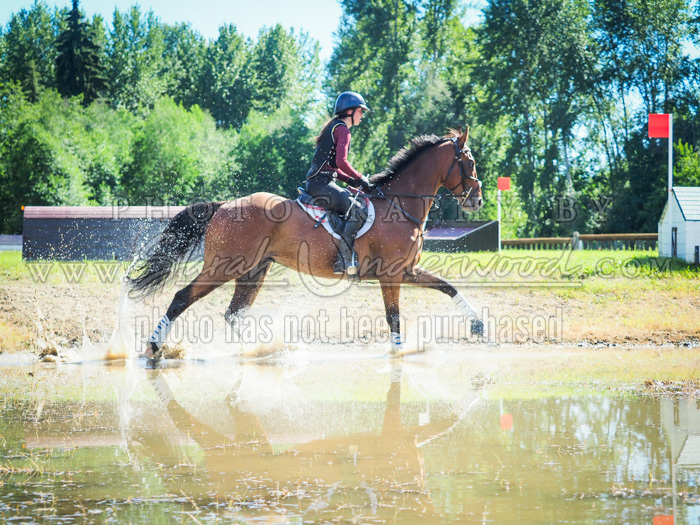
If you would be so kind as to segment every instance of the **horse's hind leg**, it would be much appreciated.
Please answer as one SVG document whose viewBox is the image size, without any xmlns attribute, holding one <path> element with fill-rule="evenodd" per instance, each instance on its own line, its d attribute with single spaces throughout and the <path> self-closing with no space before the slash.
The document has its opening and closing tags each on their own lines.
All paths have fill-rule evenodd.
<svg viewBox="0 0 700 525">
<path fill-rule="evenodd" d="M 255 300 L 261 288 L 272 261 L 268 259 L 244 275 L 236 279 L 236 285 L 234 294 L 230 304 L 224 316 L 227 322 L 231 325 L 234 330 L 240 330 L 240 322 L 244 316 L 247 308 L 251 306 Z"/>
<path fill-rule="evenodd" d="M 445 280 L 421 268 L 416 267 L 413 274 L 406 273 L 403 277 L 403 282 L 407 284 L 435 289 L 451 297 L 456 306 L 461 309 L 463 313 L 467 318 L 471 318 L 471 322 L 470 331 L 471 335 L 484 335 L 484 326 L 483 321 L 479 319 L 477 312 L 459 292 L 455 287 Z"/>
<path fill-rule="evenodd" d="M 196 301 L 204 297 L 227 281 L 216 279 L 207 273 L 200 273 L 191 283 L 177 292 L 174 297 L 166 313 L 161 319 L 149 340 L 146 351 L 144 352 L 143 356 L 150 359 L 160 359 L 161 348 L 167 337 L 173 323 L 177 317 Z"/>
</svg>

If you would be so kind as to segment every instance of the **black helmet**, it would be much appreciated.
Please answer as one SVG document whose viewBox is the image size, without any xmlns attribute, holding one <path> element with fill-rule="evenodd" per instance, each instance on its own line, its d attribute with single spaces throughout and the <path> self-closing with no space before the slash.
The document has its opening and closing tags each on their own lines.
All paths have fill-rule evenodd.
<svg viewBox="0 0 700 525">
<path fill-rule="evenodd" d="M 335 103 L 334 114 L 338 115 L 349 109 L 356 108 L 361 108 L 366 111 L 370 111 L 363 98 L 360 94 L 350 91 L 340 93 Z"/>
</svg>

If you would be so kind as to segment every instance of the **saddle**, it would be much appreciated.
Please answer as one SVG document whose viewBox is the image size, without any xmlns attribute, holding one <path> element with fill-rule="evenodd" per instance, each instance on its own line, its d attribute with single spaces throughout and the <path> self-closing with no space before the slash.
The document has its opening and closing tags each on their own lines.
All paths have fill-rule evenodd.
<svg viewBox="0 0 700 525">
<path fill-rule="evenodd" d="M 341 239 L 340 232 L 344 229 L 345 221 L 339 212 L 327 209 L 318 205 L 318 199 L 308 194 L 304 188 L 298 186 L 299 197 L 295 200 L 305 212 L 313 218 L 316 222 L 315 228 L 322 226 L 336 239 Z M 355 238 L 358 238 L 368 231 L 373 224 L 375 217 L 375 212 L 373 204 L 369 198 L 361 196 L 367 205 L 367 216 L 357 234 Z"/>
</svg>

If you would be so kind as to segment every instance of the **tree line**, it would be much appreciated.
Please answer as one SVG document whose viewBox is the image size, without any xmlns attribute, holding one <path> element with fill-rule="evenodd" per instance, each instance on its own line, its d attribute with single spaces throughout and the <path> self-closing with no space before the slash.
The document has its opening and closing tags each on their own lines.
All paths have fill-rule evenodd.
<svg viewBox="0 0 700 525">
<path fill-rule="evenodd" d="M 484 186 L 486 207 L 475 218 L 494 219 L 497 176 L 512 176 L 514 191 L 505 194 L 507 235 L 544 236 L 586 232 L 654 231 L 666 198 L 666 141 L 646 138 L 647 113 L 674 113 L 675 185 L 700 185 L 698 119 L 700 64 L 693 51 L 698 43 L 698 5 L 684 0 L 488 0 L 478 25 L 465 24 L 465 7 L 459 0 L 343 0 L 333 53 L 326 64 L 320 63 L 318 42 L 278 25 L 262 29 L 256 38 L 245 38 L 234 25 L 221 25 L 217 39 L 207 40 L 186 24 L 163 24 L 153 12 L 115 10 L 110 24 L 97 15 L 87 20 L 76 0 L 66 8 L 52 10 L 37 0 L 30 7 L 14 14 L 0 32 L 0 215 L 2 233 L 21 232 L 21 205 L 107 205 L 126 200 L 132 204 L 181 204 L 203 199 L 230 199 L 256 191 L 268 191 L 292 197 L 304 178 L 314 147 L 313 140 L 338 93 L 350 89 L 363 93 L 373 111 L 353 133 L 351 161 L 363 173 L 377 172 L 412 137 L 469 123 L 472 131 L 470 142 Z"/>
</svg>

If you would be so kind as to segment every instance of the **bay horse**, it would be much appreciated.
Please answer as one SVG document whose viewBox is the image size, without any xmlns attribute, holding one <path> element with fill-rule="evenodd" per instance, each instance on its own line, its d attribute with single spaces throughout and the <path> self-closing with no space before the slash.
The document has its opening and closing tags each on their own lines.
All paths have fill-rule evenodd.
<svg viewBox="0 0 700 525">
<path fill-rule="evenodd" d="M 320 278 L 339 279 L 332 271 L 338 248 L 335 240 L 322 228 L 314 228 L 315 221 L 293 200 L 269 193 L 257 193 L 232 201 L 201 203 L 189 206 L 170 221 L 147 258 L 139 260 L 127 281 L 132 297 L 155 293 L 165 285 L 177 262 L 190 259 L 204 237 L 204 267 L 194 280 L 176 293 L 168 309 L 151 336 L 143 357 L 159 360 L 162 346 L 175 319 L 194 303 L 225 283 L 235 280 L 235 292 L 225 315 L 226 320 L 235 327 L 255 300 L 272 262 Z M 400 286 L 404 283 L 437 290 L 449 296 L 464 315 L 471 319 L 471 334 L 483 334 L 483 323 L 464 297 L 447 281 L 417 266 L 422 251 L 424 224 L 439 187 L 446 187 L 466 211 L 477 211 L 483 204 L 481 188 L 471 151 L 467 146 L 469 127 L 463 133 L 460 128 L 442 137 L 429 135 L 416 138 L 391 159 L 386 170 L 370 177 L 370 182 L 377 187 L 369 195 L 375 205 L 375 223 L 354 245 L 360 262 L 357 279 L 379 281 L 391 335 L 392 353 L 398 352 L 402 344 L 399 313 Z"/>
</svg>

